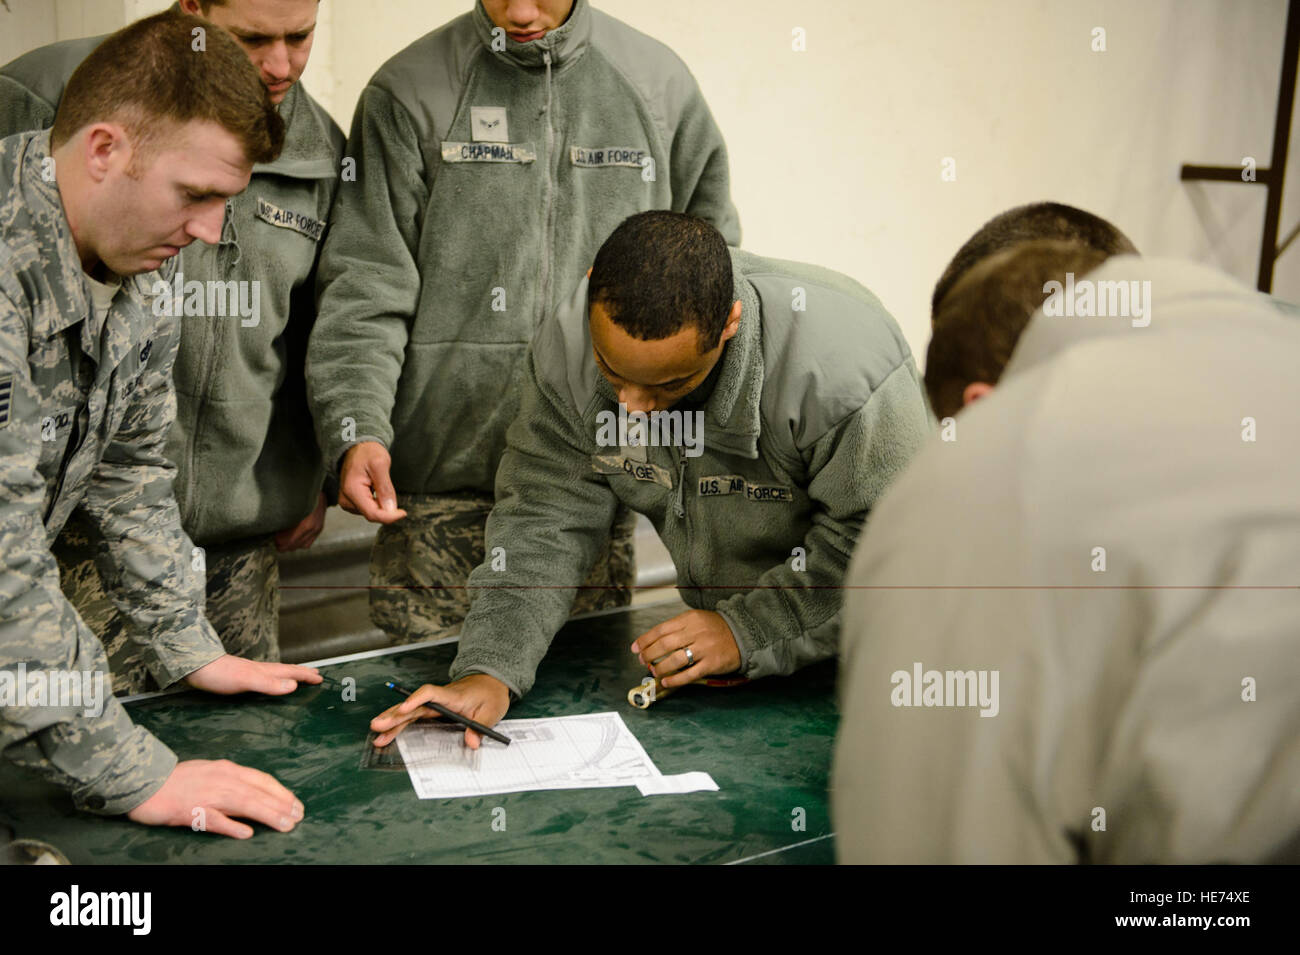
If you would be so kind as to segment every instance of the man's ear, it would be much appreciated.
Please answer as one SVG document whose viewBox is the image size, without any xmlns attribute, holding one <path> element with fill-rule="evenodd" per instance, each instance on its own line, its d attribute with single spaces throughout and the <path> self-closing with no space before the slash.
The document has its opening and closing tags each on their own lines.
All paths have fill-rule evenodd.
<svg viewBox="0 0 1300 955">
<path fill-rule="evenodd" d="M 986 396 L 994 390 L 994 386 L 985 382 L 972 382 L 965 387 L 962 394 L 963 402 L 963 407 L 967 406 L 977 400 Z"/>
<path fill-rule="evenodd" d="M 97 183 L 105 179 L 116 161 L 124 151 L 124 147 L 129 150 L 123 130 L 117 125 L 105 123 L 97 123 L 88 128 L 85 134 L 84 145 L 87 174 L 91 180 Z M 129 165 L 129 155 L 121 159 L 120 164 L 123 168 Z"/>
<path fill-rule="evenodd" d="M 202 10 L 199 4 L 198 0 L 179 0 L 179 5 L 184 13 L 191 15 L 203 17 Z"/>
<path fill-rule="evenodd" d="M 740 300 L 735 300 L 728 316 L 726 324 L 719 340 L 719 344 L 723 343 L 733 337 L 737 332 L 742 313 L 742 304 Z"/>
</svg>

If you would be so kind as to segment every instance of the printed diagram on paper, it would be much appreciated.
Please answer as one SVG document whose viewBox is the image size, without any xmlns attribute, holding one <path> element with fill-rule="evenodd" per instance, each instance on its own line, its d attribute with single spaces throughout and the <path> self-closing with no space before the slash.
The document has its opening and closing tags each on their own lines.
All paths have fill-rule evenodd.
<svg viewBox="0 0 1300 955">
<path fill-rule="evenodd" d="M 662 775 L 617 712 L 608 712 L 555 718 L 506 720 L 494 727 L 514 741 L 508 746 L 486 738 L 477 751 L 463 745 L 463 729 L 424 721 L 407 728 L 396 740 L 418 796 L 422 799 L 451 798 L 524 791 L 633 786 Z"/>
</svg>

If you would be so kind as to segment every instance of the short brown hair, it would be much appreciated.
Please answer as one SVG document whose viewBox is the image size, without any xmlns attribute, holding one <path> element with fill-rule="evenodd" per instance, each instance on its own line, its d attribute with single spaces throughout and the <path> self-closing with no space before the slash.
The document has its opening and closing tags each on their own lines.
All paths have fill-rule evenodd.
<svg viewBox="0 0 1300 955">
<path fill-rule="evenodd" d="M 933 334 L 928 348 L 924 383 L 934 412 L 940 419 L 954 415 L 962 408 L 965 387 L 973 382 L 997 383 L 1029 319 L 1049 295 L 1043 288 L 1051 280 L 1063 282 L 1067 271 L 1080 278 L 1110 257 L 1107 253 L 1079 242 L 1042 240 L 1019 243 L 986 258 L 969 269 L 944 296 L 934 316 Z"/>
<path fill-rule="evenodd" d="M 932 296 L 932 318 L 936 315 L 944 298 L 960 278 L 981 260 L 1019 243 L 1037 240 L 1060 240 L 1081 244 L 1107 254 L 1137 254 L 1137 249 L 1125 234 L 1111 222 L 1084 210 L 1058 202 L 1035 202 L 1010 209 L 990 219 L 956 253 L 937 283 Z"/>
<path fill-rule="evenodd" d="M 51 134 L 51 146 L 57 148 L 90 123 L 114 120 L 124 125 L 135 149 L 143 151 L 165 125 L 207 120 L 221 126 L 239 140 L 250 163 L 267 163 L 279 156 L 285 128 L 248 56 L 231 34 L 203 19 L 170 10 L 135 22 L 108 37 L 83 61 L 70 78 L 61 99 Z M 202 35 L 204 48 L 195 51 L 193 44 Z"/>
</svg>

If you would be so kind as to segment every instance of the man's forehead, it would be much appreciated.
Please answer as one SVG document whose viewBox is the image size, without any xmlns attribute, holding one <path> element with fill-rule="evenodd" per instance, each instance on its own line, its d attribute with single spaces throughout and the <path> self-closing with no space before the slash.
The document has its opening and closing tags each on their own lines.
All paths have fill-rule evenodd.
<svg viewBox="0 0 1300 955">
<path fill-rule="evenodd" d="M 698 350 L 699 332 L 693 325 L 687 324 L 677 333 L 664 339 L 644 340 L 633 337 L 608 318 L 600 304 L 596 303 L 588 314 L 593 347 L 601 361 L 617 376 L 651 387 L 658 387 L 686 380 L 698 373 L 700 364 L 707 357 Z"/>
<path fill-rule="evenodd" d="M 268 37 L 272 38 L 310 32 L 315 27 L 319 3 L 314 0 L 306 4 L 271 4 L 237 0 L 228 0 L 224 7 L 212 7 L 210 17 L 222 9 L 225 13 L 212 17 L 234 35 L 244 39 Z"/>
<path fill-rule="evenodd" d="M 217 193 L 232 194 L 243 189 L 251 173 L 252 165 L 248 162 L 240 141 L 218 125 L 191 123 L 179 128 L 176 136 L 157 155 L 154 164 L 169 180 L 197 193 Z"/>
</svg>

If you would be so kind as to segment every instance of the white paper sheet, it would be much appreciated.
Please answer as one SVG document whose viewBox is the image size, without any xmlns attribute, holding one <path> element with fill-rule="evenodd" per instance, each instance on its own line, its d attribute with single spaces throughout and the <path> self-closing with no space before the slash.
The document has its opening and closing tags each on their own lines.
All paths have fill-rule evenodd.
<svg viewBox="0 0 1300 955">
<path fill-rule="evenodd" d="M 702 791 L 718 791 L 718 786 L 707 772 L 695 771 L 674 775 L 652 777 L 636 781 L 636 785 L 642 796 L 668 794 L 678 794 Z"/>
<path fill-rule="evenodd" d="M 451 798 L 522 791 L 617 787 L 646 784 L 650 792 L 693 791 L 703 788 L 717 788 L 713 781 L 686 789 L 663 788 L 674 785 L 659 780 L 681 780 L 681 776 L 664 778 L 616 711 L 564 717 L 502 721 L 496 728 L 514 741 L 508 746 L 486 738 L 477 751 L 463 746 L 463 729 L 427 722 L 413 724 L 396 739 L 417 795 L 422 799 Z M 705 776 L 701 773 L 682 776 Z"/>
</svg>

